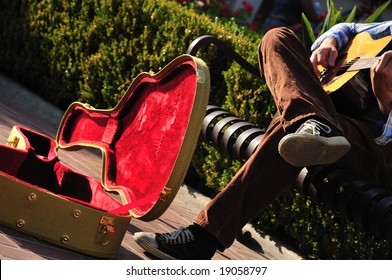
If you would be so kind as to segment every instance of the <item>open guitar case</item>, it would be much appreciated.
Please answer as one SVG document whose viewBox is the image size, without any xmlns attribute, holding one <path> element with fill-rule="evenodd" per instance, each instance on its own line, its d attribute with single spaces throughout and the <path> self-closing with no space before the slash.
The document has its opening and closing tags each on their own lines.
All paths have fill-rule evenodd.
<svg viewBox="0 0 392 280">
<path fill-rule="evenodd" d="M 209 70 L 203 61 L 190 55 L 182 55 L 173 60 L 154 76 L 143 72 L 135 78 L 117 105 L 112 109 L 96 109 L 86 104 L 76 102 L 70 105 L 63 116 L 55 139 L 21 126 L 14 126 L 6 144 L 0 146 L 0 223 L 17 230 L 74 251 L 102 258 L 115 258 L 132 217 L 148 221 L 156 219 L 167 209 L 174 198 L 185 176 L 198 140 L 209 97 L 210 83 Z M 102 151 L 102 179 L 97 180 L 67 166 L 59 158 L 57 149 L 70 150 L 82 147 L 93 147 Z M 110 193 L 117 193 L 121 199 L 117 199 Z"/>
</svg>

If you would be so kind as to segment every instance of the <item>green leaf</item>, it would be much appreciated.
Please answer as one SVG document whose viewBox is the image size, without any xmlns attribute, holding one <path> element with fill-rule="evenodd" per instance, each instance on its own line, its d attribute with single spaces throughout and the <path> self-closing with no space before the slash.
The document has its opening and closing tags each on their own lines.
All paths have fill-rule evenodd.
<svg viewBox="0 0 392 280">
<path fill-rule="evenodd" d="M 350 23 L 350 22 L 354 22 L 355 20 L 356 11 L 356 7 L 355 5 L 346 19 L 345 22 Z"/>
<path fill-rule="evenodd" d="M 303 26 L 302 30 L 303 38 L 303 42 L 305 46 L 306 49 L 309 50 L 311 45 L 315 40 L 315 37 L 313 29 L 310 22 L 304 13 L 302 13 L 302 26 Z"/>
</svg>

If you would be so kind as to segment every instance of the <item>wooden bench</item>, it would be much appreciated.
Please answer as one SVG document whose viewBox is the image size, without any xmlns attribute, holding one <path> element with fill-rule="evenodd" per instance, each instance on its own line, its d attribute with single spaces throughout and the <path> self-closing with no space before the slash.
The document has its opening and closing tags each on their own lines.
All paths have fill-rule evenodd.
<svg viewBox="0 0 392 280">
<path fill-rule="evenodd" d="M 307 198 L 316 203 L 324 206 L 347 219 L 363 229 L 370 232 L 383 239 L 392 240 L 392 191 L 352 175 L 348 171 L 332 166 L 326 166 L 310 167 L 302 169 L 295 183 L 292 187 Z M 219 151 L 228 155 L 233 158 L 245 161 L 251 156 L 264 136 L 265 131 L 219 107 L 212 104 L 208 106 L 202 129 L 201 136 L 204 141 L 210 144 Z M 249 63 L 237 53 L 225 42 L 213 36 L 205 35 L 194 40 L 190 45 L 187 51 L 188 54 L 195 55 L 202 46 L 214 45 L 229 58 L 254 75 L 260 78 L 259 69 Z"/>
</svg>

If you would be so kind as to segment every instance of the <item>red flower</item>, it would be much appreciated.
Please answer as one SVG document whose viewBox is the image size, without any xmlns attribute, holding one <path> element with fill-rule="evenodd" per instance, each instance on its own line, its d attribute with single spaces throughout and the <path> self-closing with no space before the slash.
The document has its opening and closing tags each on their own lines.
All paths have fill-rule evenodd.
<svg viewBox="0 0 392 280">
<path fill-rule="evenodd" d="M 252 13 L 253 9 L 253 6 L 247 1 L 243 1 L 242 4 L 243 2 L 243 6 L 246 11 L 250 13 Z"/>
<path fill-rule="evenodd" d="M 294 31 L 298 31 L 302 28 L 302 24 L 301 23 L 297 23 L 293 25 L 292 24 L 291 29 Z"/>
<path fill-rule="evenodd" d="M 260 20 L 264 18 L 264 15 L 261 13 L 257 13 L 255 16 L 255 20 Z"/>
<path fill-rule="evenodd" d="M 220 16 L 225 18 L 229 18 L 230 16 L 230 12 L 226 10 L 222 10 L 221 12 L 220 10 Z"/>
<path fill-rule="evenodd" d="M 257 31 L 257 26 L 256 25 L 252 23 L 252 24 L 249 25 L 249 29 L 252 31 Z"/>
</svg>

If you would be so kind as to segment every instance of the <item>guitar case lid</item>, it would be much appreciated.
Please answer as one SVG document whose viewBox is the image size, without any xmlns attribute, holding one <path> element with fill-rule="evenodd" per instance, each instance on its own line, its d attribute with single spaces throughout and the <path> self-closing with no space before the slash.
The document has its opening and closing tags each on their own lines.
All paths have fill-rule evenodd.
<svg viewBox="0 0 392 280">
<path fill-rule="evenodd" d="M 146 220 L 153 220 L 160 216 L 167 208 L 174 198 L 185 176 L 198 140 L 209 97 L 210 83 L 209 71 L 204 61 L 189 55 L 182 55 L 172 61 L 156 74 L 141 73 L 136 77 L 119 102 L 113 109 L 96 109 L 88 105 L 77 102 L 71 104 L 65 113 L 59 127 L 56 138 L 58 145 L 61 149 L 77 149 L 83 147 L 93 147 L 102 150 L 102 185 L 108 192 L 115 192 L 120 195 L 123 206 L 112 209 L 108 209 L 109 213 L 118 214 L 130 213 L 134 217 Z M 140 201 L 144 203 L 134 203 Z"/>
</svg>

